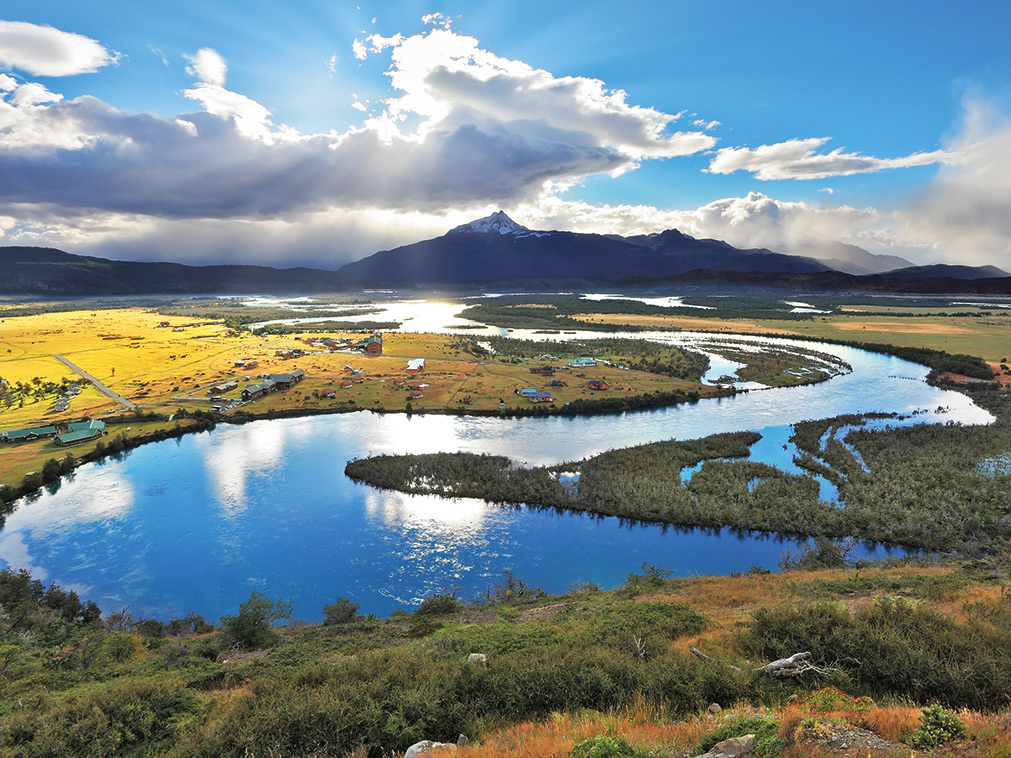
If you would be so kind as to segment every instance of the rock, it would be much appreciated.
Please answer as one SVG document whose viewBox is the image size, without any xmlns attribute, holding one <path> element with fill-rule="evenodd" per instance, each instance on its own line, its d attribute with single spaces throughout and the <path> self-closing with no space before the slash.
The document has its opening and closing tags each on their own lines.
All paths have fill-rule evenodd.
<svg viewBox="0 0 1011 758">
<path fill-rule="evenodd" d="M 721 706 L 718 703 L 714 702 L 708 706 L 708 712 L 712 714 L 719 714 L 722 710 Z"/>
<path fill-rule="evenodd" d="M 708 752 L 696 758 L 738 758 L 753 754 L 753 747 L 754 735 L 750 734 L 739 737 L 726 740 L 716 745 Z"/>
<path fill-rule="evenodd" d="M 482 653 L 470 653 L 467 659 L 468 663 L 472 664 L 483 665 L 487 665 L 487 656 Z"/>
<path fill-rule="evenodd" d="M 457 749 L 456 745 L 449 743 L 434 742 L 427 740 L 423 740 L 409 747 L 405 753 L 403 758 L 420 758 L 428 753 L 441 748 L 448 748 L 448 752 L 455 754 Z"/>
<path fill-rule="evenodd" d="M 470 745 L 472 743 L 466 735 L 461 733 L 458 737 L 456 744 L 461 747 Z"/>
</svg>

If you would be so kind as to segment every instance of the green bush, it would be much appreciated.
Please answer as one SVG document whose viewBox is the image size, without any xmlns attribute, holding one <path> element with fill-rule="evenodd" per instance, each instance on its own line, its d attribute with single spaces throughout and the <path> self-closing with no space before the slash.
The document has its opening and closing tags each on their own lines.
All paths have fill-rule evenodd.
<svg viewBox="0 0 1011 758">
<path fill-rule="evenodd" d="M 954 740 L 964 738 L 966 734 L 965 726 L 956 713 L 937 704 L 921 709 L 921 726 L 912 733 L 911 740 L 913 747 L 919 750 L 927 750 L 935 748 Z"/>
<path fill-rule="evenodd" d="M 324 626 L 350 623 L 356 619 L 360 604 L 351 602 L 349 598 L 338 597 L 334 604 L 324 606 L 323 610 L 324 618 Z"/>
<path fill-rule="evenodd" d="M 453 594 L 447 593 L 436 593 L 425 598 L 415 612 L 416 614 L 420 615 L 443 616 L 455 614 L 463 610 L 463 605 Z"/>
<path fill-rule="evenodd" d="M 598 736 L 581 741 L 574 746 L 570 754 L 574 758 L 623 758 L 636 756 L 636 750 L 622 737 L 604 736 Z"/>
<path fill-rule="evenodd" d="M 814 660 L 836 661 L 844 673 L 863 694 L 905 697 L 921 703 L 939 699 L 948 707 L 992 708 L 994 703 L 1003 701 L 1011 685 L 1011 615 L 999 605 L 987 608 L 964 625 L 925 606 L 899 598 L 881 597 L 871 606 L 851 611 L 842 605 L 826 603 L 758 610 L 742 639 L 745 652 L 771 661 L 802 651 L 811 651 Z"/>
<path fill-rule="evenodd" d="M 240 605 L 239 613 L 235 616 L 221 616 L 222 636 L 226 643 L 244 649 L 261 649 L 272 646 L 278 639 L 277 634 L 272 627 L 273 622 L 290 618 L 292 610 L 292 602 L 288 600 L 271 601 L 265 594 L 253 591 L 245 602 Z"/>
</svg>

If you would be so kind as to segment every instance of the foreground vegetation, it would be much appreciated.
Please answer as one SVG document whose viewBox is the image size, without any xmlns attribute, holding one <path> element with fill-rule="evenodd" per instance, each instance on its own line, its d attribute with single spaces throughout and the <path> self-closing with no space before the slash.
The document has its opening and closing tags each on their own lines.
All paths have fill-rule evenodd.
<svg viewBox="0 0 1011 758">
<path fill-rule="evenodd" d="M 647 565 L 616 591 L 580 587 L 563 596 L 548 597 L 509 574 L 474 601 L 464 602 L 449 593 L 430 597 L 415 612 L 382 619 L 361 616 L 347 599 L 328 607 L 324 625 L 270 626 L 287 615 L 285 604 L 255 593 L 216 629 L 194 614 L 167 623 L 132 619 L 126 610 L 99 618 L 96 607 L 54 586 L 46 587 L 23 573 L 0 572 L 0 753 L 9 756 L 73 755 L 264 756 L 383 756 L 423 739 L 454 741 L 462 732 L 475 744 L 461 750 L 462 756 L 567 755 L 577 741 L 599 735 L 631 740 L 636 749 L 693 750 L 739 724 L 705 710 L 714 701 L 742 716 L 766 719 L 771 754 L 812 755 L 818 746 L 807 742 L 848 724 L 879 732 L 889 740 L 913 744 L 920 722 L 918 706 L 936 702 L 958 710 L 979 755 L 1001 756 L 1011 743 L 1003 710 L 1011 683 L 1011 621 L 1003 565 L 980 562 L 958 566 L 881 565 L 773 574 L 757 569 L 746 576 L 670 579 L 664 570 Z M 757 664 L 807 650 L 823 672 L 782 678 L 755 671 Z M 700 647 L 711 657 L 706 661 L 688 651 Z"/>
</svg>

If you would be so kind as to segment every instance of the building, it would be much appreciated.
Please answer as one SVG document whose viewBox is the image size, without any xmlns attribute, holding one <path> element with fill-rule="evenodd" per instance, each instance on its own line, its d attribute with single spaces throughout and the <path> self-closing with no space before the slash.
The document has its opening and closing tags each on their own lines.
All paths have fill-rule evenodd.
<svg viewBox="0 0 1011 758">
<path fill-rule="evenodd" d="M 54 440 L 55 444 L 62 446 L 66 446 L 89 441 L 100 438 L 105 434 L 105 423 L 101 421 L 92 420 L 83 422 L 76 422 L 68 424 L 67 431 L 57 435 Z"/>
<path fill-rule="evenodd" d="M 300 369 L 296 369 L 290 373 L 280 374 L 275 374 L 269 375 L 268 380 L 275 384 L 277 389 L 288 389 L 305 379 L 305 371 Z"/>
<path fill-rule="evenodd" d="M 268 379 L 259 383 L 249 384 L 242 390 L 241 394 L 242 400 L 246 402 L 257 399 L 275 390 L 275 383 Z"/>
<path fill-rule="evenodd" d="M 58 432 L 57 428 L 51 424 L 46 426 L 34 427 L 0 432 L 0 442 L 9 443 L 31 441 L 44 438 L 55 437 Z"/>
<path fill-rule="evenodd" d="M 550 403 L 553 399 L 550 393 L 544 392 L 534 392 L 526 395 L 529 401 L 533 403 Z"/>
<path fill-rule="evenodd" d="M 360 343 L 359 343 L 366 354 L 371 355 L 380 355 L 383 351 L 383 341 L 381 332 L 377 331 Z"/>
<path fill-rule="evenodd" d="M 212 386 L 207 390 L 207 394 L 212 395 L 217 395 L 229 392 L 238 388 L 238 380 L 229 380 L 224 382 L 220 382 Z"/>
<path fill-rule="evenodd" d="M 606 390 L 608 387 L 606 381 L 600 380 L 590 380 L 587 385 L 590 389 L 597 390 Z"/>
<path fill-rule="evenodd" d="M 586 357 L 580 357 L 568 361 L 568 366 L 575 368 L 581 368 L 592 367 L 596 365 L 595 359 Z"/>
<path fill-rule="evenodd" d="M 407 371 L 410 373 L 418 373 L 425 368 L 425 358 L 417 358 L 415 359 L 409 359 L 407 366 Z"/>
</svg>

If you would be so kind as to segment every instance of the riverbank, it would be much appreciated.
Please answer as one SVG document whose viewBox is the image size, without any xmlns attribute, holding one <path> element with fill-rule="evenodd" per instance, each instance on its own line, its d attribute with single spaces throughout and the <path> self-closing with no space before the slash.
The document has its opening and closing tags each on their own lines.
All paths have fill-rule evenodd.
<svg viewBox="0 0 1011 758">
<path fill-rule="evenodd" d="M 147 444 L 213 428 L 215 421 L 211 414 L 198 411 L 192 415 L 186 414 L 168 418 L 152 413 L 106 418 L 106 434 L 99 440 L 71 447 L 58 447 L 50 441 L 29 442 L 6 446 L 0 459 L 0 503 L 10 504 L 22 497 L 37 492 L 44 486 L 58 488 L 61 477 L 71 475 L 76 468 L 87 463 L 104 459 Z"/>
<path fill-rule="evenodd" d="M 997 418 L 993 425 L 968 427 L 929 425 L 894 428 L 864 428 L 866 417 L 831 419 L 798 423 L 791 441 L 798 445 L 800 465 L 830 478 L 838 488 L 839 503 L 820 500 L 818 483 L 808 476 L 790 474 L 767 464 L 744 460 L 761 435 L 749 432 L 713 435 L 696 440 L 660 442 L 613 450 L 584 460 L 537 467 L 523 467 L 507 457 L 458 452 L 376 456 L 348 462 L 344 473 L 356 481 L 411 494 L 477 498 L 491 502 L 582 512 L 681 527 L 724 528 L 837 539 L 848 537 L 928 551 L 997 553 L 1011 545 L 1011 503 L 1006 499 L 1008 472 L 987 474 L 981 468 L 989 456 L 1011 450 L 1011 395 L 983 384 L 961 389 Z M 836 439 L 825 431 L 840 428 L 846 436 Z M 866 419 L 880 419 L 882 414 L 867 414 Z M 682 471 L 694 471 L 687 481 Z"/>
</svg>

